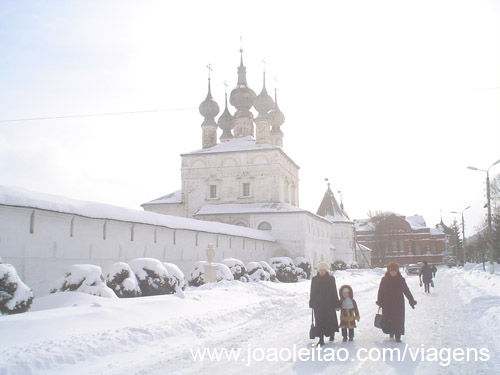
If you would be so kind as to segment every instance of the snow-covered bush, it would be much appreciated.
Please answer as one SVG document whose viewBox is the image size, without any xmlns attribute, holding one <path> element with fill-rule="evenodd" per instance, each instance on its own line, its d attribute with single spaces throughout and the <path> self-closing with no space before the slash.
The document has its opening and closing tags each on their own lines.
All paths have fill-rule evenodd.
<svg viewBox="0 0 500 375">
<path fill-rule="evenodd" d="M 275 271 L 267 262 L 263 261 L 259 261 L 264 271 L 268 273 L 270 278 L 270 281 L 276 281 L 276 273 Z"/>
<path fill-rule="evenodd" d="M 307 273 L 301 268 L 296 266 L 296 272 L 298 279 L 307 279 Z"/>
<path fill-rule="evenodd" d="M 185 290 L 186 286 L 186 281 L 184 273 L 180 270 L 178 266 L 172 263 L 167 263 L 163 262 L 163 264 L 169 274 L 170 278 L 174 280 L 176 290 Z"/>
<path fill-rule="evenodd" d="M 121 262 L 117 262 L 111 266 L 107 274 L 106 278 L 107 284 L 115 293 L 118 297 L 123 298 L 136 297 L 141 296 L 141 291 L 139 287 L 138 281 L 134 273 L 128 264 Z"/>
<path fill-rule="evenodd" d="M 193 269 L 190 275 L 188 282 L 189 286 L 194 286 L 196 287 L 205 284 L 204 266 L 210 263 L 206 261 L 198 261 L 193 265 Z M 226 265 L 219 263 L 212 263 L 217 266 L 216 271 L 217 282 L 224 280 L 230 281 L 235 280 L 230 270 Z"/>
<path fill-rule="evenodd" d="M 262 266 L 259 262 L 249 262 L 246 266 L 249 278 L 252 281 L 269 281 L 270 277 L 269 273 L 264 270 Z"/>
<path fill-rule="evenodd" d="M 334 260 L 332 264 L 331 265 L 332 270 L 343 270 L 347 269 L 347 264 L 342 260 Z"/>
<path fill-rule="evenodd" d="M 57 287 L 51 290 L 51 293 L 69 291 L 75 291 L 98 296 L 110 298 L 116 298 L 114 291 L 106 285 L 105 280 L 100 267 L 95 265 L 85 264 L 77 264 L 71 266 L 69 271 L 62 279 L 58 280 Z"/>
<path fill-rule="evenodd" d="M 130 261 L 129 264 L 137 279 L 143 296 L 149 296 L 170 294 L 174 294 L 176 291 L 176 282 L 174 278 L 171 278 L 167 270 L 161 261 L 151 258 L 138 258 Z"/>
<path fill-rule="evenodd" d="M 312 270 L 311 264 L 306 258 L 302 257 L 299 257 L 295 258 L 295 266 L 301 268 L 305 275 L 306 276 L 301 278 L 309 279 L 311 276 L 311 268 Z"/>
<path fill-rule="evenodd" d="M 33 294 L 31 290 L 19 277 L 13 265 L 0 263 L 0 314 L 11 314 L 22 313 L 28 311 L 33 301 Z"/>
<path fill-rule="evenodd" d="M 362 267 L 355 261 L 349 261 L 351 262 L 347 262 L 347 264 L 346 264 L 348 268 L 353 269 L 359 269 Z"/>
<path fill-rule="evenodd" d="M 242 261 L 234 258 L 226 258 L 221 261 L 221 263 L 226 265 L 230 270 L 234 278 L 234 280 L 238 280 L 244 282 L 248 282 L 249 278 L 246 267 L 245 266 Z"/>
<path fill-rule="evenodd" d="M 294 264 L 291 258 L 287 257 L 274 257 L 270 259 L 271 267 L 275 270 L 277 279 L 282 282 L 286 282 L 288 283 L 293 282 L 297 282 L 299 273 Z"/>
</svg>

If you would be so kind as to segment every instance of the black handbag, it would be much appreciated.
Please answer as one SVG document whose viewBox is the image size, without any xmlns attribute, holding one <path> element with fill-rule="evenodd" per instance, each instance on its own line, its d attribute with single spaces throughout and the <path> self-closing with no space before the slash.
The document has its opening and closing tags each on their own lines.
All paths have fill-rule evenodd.
<svg viewBox="0 0 500 375">
<path fill-rule="evenodd" d="M 314 323 L 314 311 L 312 308 L 312 322 L 309 334 L 310 339 L 314 339 L 317 337 L 319 337 L 318 332 L 318 330 Z"/>
<path fill-rule="evenodd" d="M 382 308 L 380 306 L 377 313 L 375 316 L 374 321 L 374 325 L 375 327 L 380 329 L 384 329 L 384 319 L 381 311 Z"/>
</svg>

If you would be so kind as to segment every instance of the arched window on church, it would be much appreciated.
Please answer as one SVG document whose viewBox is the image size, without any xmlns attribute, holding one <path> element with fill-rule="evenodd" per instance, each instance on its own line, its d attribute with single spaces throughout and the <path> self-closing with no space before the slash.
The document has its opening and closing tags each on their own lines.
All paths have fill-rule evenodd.
<svg viewBox="0 0 500 375">
<path fill-rule="evenodd" d="M 272 230 L 272 228 L 270 224 L 271 223 L 269 223 L 265 221 L 263 222 L 262 222 L 258 225 L 258 229 L 261 230 Z"/>
<path fill-rule="evenodd" d="M 236 225 L 239 226 L 243 227 L 247 227 L 247 225 L 243 222 L 239 221 L 241 222 L 237 222 Z"/>
</svg>

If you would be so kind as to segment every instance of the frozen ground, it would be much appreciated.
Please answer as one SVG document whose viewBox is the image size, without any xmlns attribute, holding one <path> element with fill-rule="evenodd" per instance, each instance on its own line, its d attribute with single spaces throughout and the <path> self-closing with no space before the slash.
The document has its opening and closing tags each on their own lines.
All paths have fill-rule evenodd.
<svg viewBox="0 0 500 375">
<path fill-rule="evenodd" d="M 382 270 L 353 270 L 336 272 L 337 286 L 347 283 L 353 286 L 361 317 L 353 342 L 342 343 L 340 335 L 324 347 L 321 362 L 309 338 L 310 312 L 308 308 L 309 280 L 293 284 L 224 282 L 186 290 L 184 299 L 173 296 L 161 296 L 130 299 L 110 299 L 69 292 L 56 294 L 36 299 L 31 312 L 14 316 L 0 316 L 0 374 L 117 374 L 248 374 L 252 373 L 297 374 L 495 374 L 500 372 L 500 272 L 490 275 L 469 265 L 464 269 L 439 269 L 431 295 L 425 295 L 416 276 L 405 277 L 418 303 L 414 311 L 406 303 L 406 334 L 399 345 L 372 326 L 376 308 L 375 301 Z M 220 360 L 194 359 L 191 352 L 224 349 L 234 351 L 230 360 L 222 353 Z M 402 353 L 408 344 L 405 360 L 375 360 L 385 349 L 400 348 Z M 418 358 L 412 359 L 409 352 L 418 350 Z M 471 355 L 468 362 L 460 349 Z M 478 360 L 474 360 L 474 348 L 478 351 Z M 370 352 L 374 360 L 366 360 Z M 236 361 L 237 349 L 241 353 Z M 286 357 L 297 354 L 296 359 Z M 252 354 L 249 361 L 249 348 Z"/>
</svg>

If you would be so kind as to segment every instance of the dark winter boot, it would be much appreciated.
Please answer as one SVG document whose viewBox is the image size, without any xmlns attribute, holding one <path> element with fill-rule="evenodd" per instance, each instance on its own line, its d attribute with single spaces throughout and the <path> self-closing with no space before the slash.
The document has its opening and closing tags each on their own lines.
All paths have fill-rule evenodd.
<svg viewBox="0 0 500 375">
<path fill-rule="evenodd" d="M 329 337 L 329 341 L 332 342 L 334 341 L 334 335 L 333 335 Z"/>
<path fill-rule="evenodd" d="M 394 341 L 398 342 L 401 342 L 401 335 L 396 335 L 396 340 Z"/>
<path fill-rule="evenodd" d="M 323 346 L 325 345 L 324 338 L 325 337 L 321 336 L 320 339 L 316 345 L 317 346 Z"/>
<path fill-rule="evenodd" d="M 343 336 L 343 342 L 346 342 L 348 340 L 347 336 Z"/>
<path fill-rule="evenodd" d="M 394 334 L 390 334 L 390 338 L 394 338 Z"/>
</svg>

